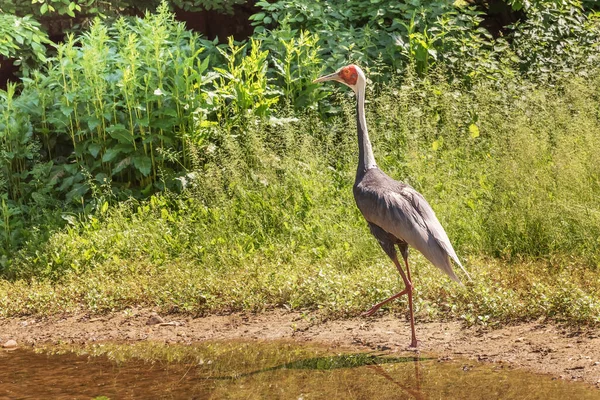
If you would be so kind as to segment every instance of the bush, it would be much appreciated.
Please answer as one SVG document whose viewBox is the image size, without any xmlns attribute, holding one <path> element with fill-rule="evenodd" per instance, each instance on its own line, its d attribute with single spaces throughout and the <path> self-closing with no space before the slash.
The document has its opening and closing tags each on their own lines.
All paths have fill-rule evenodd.
<svg viewBox="0 0 600 400">
<path fill-rule="evenodd" d="M 69 35 L 64 42 L 56 46 L 56 55 L 41 69 L 24 78 L 19 96 L 15 85 L 10 85 L 7 92 L 0 92 L 0 111 L 4 119 L 0 122 L 1 184 L 10 189 L 4 197 L 7 209 L 5 214 L 11 221 L 6 243 L 20 244 L 30 224 L 28 217 L 32 207 L 64 207 L 67 212 L 88 212 L 109 201 L 130 197 L 144 197 L 164 189 L 178 190 L 183 188 L 190 170 L 211 160 L 213 149 L 224 147 L 232 138 L 246 143 L 246 129 L 258 119 L 271 117 L 281 95 L 289 105 L 314 107 L 324 93 L 310 82 L 317 76 L 320 67 L 313 38 L 308 33 L 300 39 L 278 42 L 273 51 L 285 47 L 280 59 L 257 40 L 239 44 L 230 41 L 227 46 L 218 46 L 197 36 L 177 23 L 164 2 L 155 15 L 147 13 L 144 18 L 120 19 L 112 25 L 96 20 L 88 32 L 81 36 Z M 283 82 L 287 87 L 281 92 L 275 85 Z M 268 68 L 269 61 L 278 67 L 275 71 Z"/>
<path fill-rule="evenodd" d="M 523 74 L 535 79 L 544 78 L 548 79 L 559 73 L 571 73 L 575 72 L 586 73 L 589 67 L 598 65 L 600 50 L 600 24 L 597 17 L 587 15 L 581 6 L 579 1 L 573 0 L 559 2 L 540 2 L 534 6 L 525 7 L 526 18 L 512 26 L 512 47 L 515 54 L 519 59 L 519 69 Z"/>
<path fill-rule="evenodd" d="M 0 13 L 0 57 L 0 61 L 5 62 L 12 62 L 16 65 L 21 67 L 21 73 L 26 76 L 32 68 L 47 61 L 45 44 L 46 45 L 51 43 L 46 33 L 41 29 L 41 25 L 34 19 L 30 16 L 18 17 L 13 15 Z"/>
<path fill-rule="evenodd" d="M 371 69 L 370 77 L 376 81 L 388 80 L 396 70 L 412 66 L 421 76 L 438 63 L 446 66 L 448 70 L 460 77 L 497 71 L 502 63 L 493 57 L 494 49 L 491 36 L 485 29 L 479 28 L 482 13 L 471 7 L 456 6 L 444 1 L 429 2 L 425 5 L 420 2 L 368 1 L 338 2 L 318 2 L 278 1 L 273 3 L 259 0 L 260 12 L 251 17 L 256 34 L 266 39 L 292 35 L 305 30 L 318 35 L 322 58 L 329 69 L 336 69 L 347 62 L 354 62 Z"/>
</svg>

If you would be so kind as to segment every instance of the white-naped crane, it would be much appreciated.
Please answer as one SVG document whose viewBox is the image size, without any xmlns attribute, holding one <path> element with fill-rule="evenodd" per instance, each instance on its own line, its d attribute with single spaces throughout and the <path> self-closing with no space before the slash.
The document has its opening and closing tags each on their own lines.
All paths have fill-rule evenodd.
<svg viewBox="0 0 600 400">
<path fill-rule="evenodd" d="M 380 307 L 394 299 L 404 295 L 408 296 L 412 337 L 410 347 L 416 348 L 418 343 L 415 330 L 413 308 L 413 286 L 408 261 L 408 249 L 409 245 L 420 251 L 430 262 L 443 271 L 454 281 L 460 282 L 452 268 L 450 258 L 459 265 L 470 281 L 469 276 L 457 257 L 448 237 L 431 207 L 421 194 L 407 184 L 392 179 L 377 167 L 368 134 L 364 108 L 365 104 L 366 78 L 364 72 L 357 65 L 348 65 L 331 74 L 318 78 L 314 82 L 336 81 L 345 84 L 355 92 L 357 100 L 357 125 L 359 152 L 358 166 L 353 191 L 356 203 L 367 222 L 371 231 L 387 255 L 392 259 L 406 286 L 404 290 L 377 304 L 362 315 L 369 316 L 375 313 Z M 399 262 L 395 245 L 398 246 L 405 263 L 406 274 Z"/>
</svg>

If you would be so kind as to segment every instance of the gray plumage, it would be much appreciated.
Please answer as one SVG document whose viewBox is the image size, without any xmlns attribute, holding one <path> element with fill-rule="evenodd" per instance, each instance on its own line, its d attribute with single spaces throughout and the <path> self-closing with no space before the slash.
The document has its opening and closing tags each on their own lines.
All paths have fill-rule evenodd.
<svg viewBox="0 0 600 400">
<path fill-rule="evenodd" d="M 405 243 L 417 249 L 434 265 L 443 271 L 456 282 L 461 282 L 453 271 L 449 256 L 468 275 L 459 260 L 452 246 L 448 237 L 431 207 L 421 194 L 407 184 L 396 181 L 388 176 L 377 167 L 372 167 L 361 173 L 357 174 L 353 190 L 356 203 L 359 209 L 371 227 L 372 232 L 386 252 L 390 256 L 388 248 L 390 240 L 396 244 Z M 373 232 L 373 225 L 379 228 L 389 235 L 383 235 L 377 231 Z"/>
<path fill-rule="evenodd" d="M 408 247 L 412 246 L 422 253 L 431 263 L 443 271 L 454 281 L 460 282 L 452 268 L 451 259 L 458 265 L 468 277 L 453 248 L 448 237 L 431 207 L 421 194 L 409 185 L 392 179 L 377 167 L 368 134 L 364 110 L 366 85 L 366 78 L 362 70 L 357 65 L 350 65 L 339 69 L 334 73 L 318 78 L 315 82 L 334 80 L 342 83 L 353 89 L 357 98 L 357 125 L 359 157 L 353 193 L 357 205 L 367 222 L 372 234 L 376 237 L 384 251 L 392 259 L 406 286 L 404 290 L 375 305 L 362 315 L 371 316 L 383 305 L 403 295 L 408 296 L 412 337 L 410 346 L 416 348 L 418 343 L 415 331 L 412 298 L 413 285 L 408 262 Z M 406 274 L 397 259 L 396 245 L 400 251 L 405 264 Z"/>
</svg>

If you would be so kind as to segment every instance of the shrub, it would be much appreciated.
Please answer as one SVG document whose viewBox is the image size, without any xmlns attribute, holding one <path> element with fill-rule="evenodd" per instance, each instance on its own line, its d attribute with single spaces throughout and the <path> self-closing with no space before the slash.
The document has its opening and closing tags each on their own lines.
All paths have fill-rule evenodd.
<svg viewBox="0 0 600 400">
<path fill-rule="evenodd" d="M 597 65 L 599 61 L 600 47 L 600 24 L 597 19 L 586 14 L 579 1 L 573 0 L 558 2 L 539 2 L 524 8 L 526 18 L 512 26 L 512 48 L 519 61 L 519 68 L 522 73 L 532 78 L 550 78 L 558 73 L 586 72 L 589 67 Z"/>
<path fill-rule="evenodd" d="M 46 45 L 51 43 L 46 33 L 41 28 L 40 24 L 30 16 L 18 17 L 14 15 L 0 13 L 0 56 L 4 56 L 2 62 L 14 62 L 14 64 L 21 67 L 21 73 L 27 76 L 30 69 L 47 61 L 45 44 Z"/>
</svg>

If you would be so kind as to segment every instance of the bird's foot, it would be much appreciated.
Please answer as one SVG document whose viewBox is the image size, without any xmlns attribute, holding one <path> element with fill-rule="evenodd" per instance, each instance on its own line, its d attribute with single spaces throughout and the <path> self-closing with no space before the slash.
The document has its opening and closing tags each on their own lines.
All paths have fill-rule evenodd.
<svg viewBox="0 0 600 400">
<path fill-rule="evenodd" d="M 379 308 L 380 307 L 372 307 L 372 308 L 366 311 L 361 314 L 362 317 L 368 317 L 373 315 Z"/>
<path fill-rule="evenodd" d="M 408 346 L 407 346 L 406 350 L 409 351 L 419 352 L 420 351 L 419 347 L 420 341 L 416 340 L 416 338 L 413 338 L 410 345 Z"/>
</svg>

